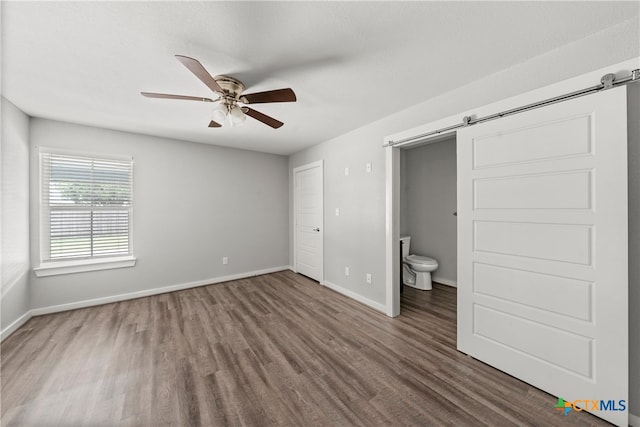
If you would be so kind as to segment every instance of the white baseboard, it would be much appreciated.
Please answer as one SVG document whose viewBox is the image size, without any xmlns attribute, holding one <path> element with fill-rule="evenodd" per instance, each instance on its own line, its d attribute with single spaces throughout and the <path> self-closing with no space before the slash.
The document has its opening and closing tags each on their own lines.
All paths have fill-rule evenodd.
<svg viewBox="0 0 640 427">
<path fill-rule="evenodd" d="M 285 270 L 289 269 L 289 266 L 282 266 L 232 275 L 213 278 L 180 284 L 117 295 L 99 298 L 52 306 L 36 308 L 27 312 L 0 332 L 0 341 L 2 341 L 32 317 L 59 312 L 100 305 L 170 292 L 234 280 L 236 280 L 266 274 Z"/>
<path fill-rule="evenodd" d="M 386 306 L 362 296 L 352 291 L 327 281 L 322 281 L 321 284 L 335 291 L 353 299 L 374 309 L 383 313 L 386 313 Z"/>
<path fill-rule="evenodd" d="M 27 322 L 33 316 L 32 311 L 28 311 L 25 313 L 5 328 L 0 332 L 0 342 L 2 341 L 10 335 L 21 326 Z"/>
<path fill-rule="evenodd" d="M 628 420 L 629 426 L 634 427 L 640 427 L 640 416 L 639 416 L 629 413 Z"/>
<path fill-rule="evenodd" d="M 434 282 L 442 284 L 453 287 L 457 287 L 457 281 L 455 281 L 439 277 L 433 276 L 432 277 L 432 282 Z"/>
<path fill-rule="evenodd" d="M 235 280 L 271 273 L 280 271 L 287 270 L 289 266 L 282 266 L 232 275 L 213 278 L 191 282 L 129 293 L 81 301 L 53 306 L 32 309 L 31 313 L 35 316 L 76 309 L 100 305 L 164 293 L 177 291 L 207 285 Z"/>
</svg>

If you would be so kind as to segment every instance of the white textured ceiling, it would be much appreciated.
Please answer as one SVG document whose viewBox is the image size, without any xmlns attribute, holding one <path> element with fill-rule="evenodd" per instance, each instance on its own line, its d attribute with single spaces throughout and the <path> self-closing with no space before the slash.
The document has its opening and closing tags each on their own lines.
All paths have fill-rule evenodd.
<svg viewBox="0 0 640 427">
<path fill-rule="evenodd" d="M 206 143 L 283 154 L 289 154 L 331 138 L 460 86 L 630 19 L 638 19 L 638 2 L 370 2 L 2 2 L 2 94 L 31 116 Z M 255 105 L 257 109 L 286 123 L 277 131 L 249 118 L 240 128 L 208 129 L 212 105 L 207 103 L 143 98 L 138 92 L 144 91 L 212 97 L 210 90 L 173 57 L 175 53 L 197 58 L 212 75 L 227 74 L 243 80 L 250 92 L 289 87 L 297 93 L 298 103 Z"/>
</svg>

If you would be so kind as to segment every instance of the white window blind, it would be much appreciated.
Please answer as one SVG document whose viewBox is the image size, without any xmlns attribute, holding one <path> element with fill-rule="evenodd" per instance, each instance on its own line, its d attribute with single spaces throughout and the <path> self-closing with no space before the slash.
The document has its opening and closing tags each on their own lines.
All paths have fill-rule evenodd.
<svg viewBox="0 0 640 427">
<path fill-rule="evenodd" d="M 53 153 L 41 152 L 42 201 L 41 206 L 42 248 L 42 262 L 62 261 L 132 255 L 131 228 L 132 204 L 132 161 L 107 159 Z"/>
</svg>

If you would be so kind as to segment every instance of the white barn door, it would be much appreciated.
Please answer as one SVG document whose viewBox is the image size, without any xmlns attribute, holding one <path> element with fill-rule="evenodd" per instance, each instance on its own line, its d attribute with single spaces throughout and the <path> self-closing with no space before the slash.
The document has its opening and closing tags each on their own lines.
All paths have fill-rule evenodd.
<svg viewBox="0 0 640 427">
<path fill-rule="evenodd" d="M 458 349 L 549 393 L 570 402 L 587 399 L 606 401 L 606 410 L 588 405 L 585 409 L 615 424 L 627 426 L 628 408 L 628 275 L 626 88 L 617 88 L 462 129 L 457 134 L 458 179 Z"/>
</svg>

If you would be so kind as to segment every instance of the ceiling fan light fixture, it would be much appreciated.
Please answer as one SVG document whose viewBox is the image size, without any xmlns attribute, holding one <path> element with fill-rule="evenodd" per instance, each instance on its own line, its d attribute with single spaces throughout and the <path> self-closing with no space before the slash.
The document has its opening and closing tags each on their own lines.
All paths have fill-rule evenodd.
<svg viewBox="0 0 640 427">
<path fill-rule="evenodd" d="M 221 103 L 218 107 L 213 110 L 212 115 L 212 119 L 217 122 L 220 123 L 224 123 L 228 115 L 228 108 L 226 104 L 225 103 Z"/>
<path fill-rule="evenodd" d="M 228 118 L 229 116 L 229 121 L 232 127 L 234 127 L 242 125 L 246 120 L 246 116 L 240 107 L 236 105 L 234 105 L 229 111 Z"/>
</svg>

